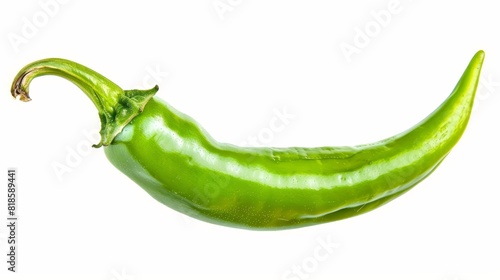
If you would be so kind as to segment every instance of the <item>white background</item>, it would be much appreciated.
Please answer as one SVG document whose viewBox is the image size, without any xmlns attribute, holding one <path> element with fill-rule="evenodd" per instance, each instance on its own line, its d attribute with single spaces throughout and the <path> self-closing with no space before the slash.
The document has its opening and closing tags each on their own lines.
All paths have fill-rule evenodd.
<svg viewBox="0 0 500 280">
<path fill-rule="evenodd" d="M 95 279 L 111 280 L 171 279 L 399 279 L 473 280 L 500 279 L 499 172 L 500 41 L 498 34 L 500 18 L 494 1 L 367 1 L 248 1 L 244 0 L 168 1 L 28 1 L 2 1 L 0 5 L 0 90 L 1 155 L 0 222 L 0 279 Z M 101 149 L 88 149 L 100 124 L 94 106 L 76 86 L 58 77 L 42 77 L 32 82 L 30 104 L 13 100 L 9 93 L 11 80 L 25 64 L 45 57 L 62 57 L 85 64 L 126 88 L 141 88 L 159 84 L 158 97 L 199 121 L 218 141 L 247 145 L 253 136 L 261 146 L 330 146 L 368 143 L 399 133 L 421 120 L 447 97 L 476 50 L 485 49 L 486 57 L 475 107 L 465 134 L 448 157 L 433 174 L 407 194 L 377 210 L 352 219 L 295 230 L 271 232 L 255 232 L 217 226 L 193 220 L 158 203 L 108 162 Z M 18 274 L 6 272 L 6 174 L 9 167 L 18 168 Z M 269 122 L 284 110 L 292 116 L 279 132 L 270 128 Z M 354 54 L 346 55 L 340 46 L 357 48 Z M 66 166 L 66 173 L 56 173 L 56 166 Z M 328 250 L 321 246 L 326 242 L 332 243 Z"/>
</svg>

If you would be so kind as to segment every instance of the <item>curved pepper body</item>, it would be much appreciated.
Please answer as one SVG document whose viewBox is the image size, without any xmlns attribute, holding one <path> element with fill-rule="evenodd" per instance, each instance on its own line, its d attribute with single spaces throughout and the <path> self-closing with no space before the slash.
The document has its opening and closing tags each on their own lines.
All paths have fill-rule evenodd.
<svg viewBox="0 0 500 280">
<path fill-rule="evenodd" d="M 208 222 L 229 226 L 250 229 L 272 230 L 302 227 L 352 217 L 379 207 L 409 190 L 433 171 L 447 155 L 463 134 L 470 115 L 484 54 L 481 50 L 474 57 L 450 96 L 429 116 L 412 128 L 398 135 L 375 143 L 350 147 L 286 148 L 246 148 L 217 142 L 192 119 L 155 97 L 143 98 L 142 112 L 123 118 L 130 119 L 119 128 L 120 133 L 102 139 L 111 139 L 103 144 L 107 158 L 121 171 L 142 187 L 158 201 L 180 212 Z M 99 110 L 104 130 L 113 131 L 117 129 L 105 129 L 105 119 L 114 120 L 113 114 L 104 114 Z M 27 86 L 17 86 L 19 94 L 27 92 Z M 121 108 L 131 102 L 125 100 Z"/>
<path fill-rule="evenodd" d="M 219 143 L 210 137 L 195 121 L 155 97 L 145 106 L 144 111 L 132 120 L 105 150 L 108 159 L 120 170 L 140 185 L 152 196 L 162 203 L 178 211 L 209 222 L 237 227 L 264 229 L 292 228 L 332 221 L 364 213 L 385 203 L 407 191 L 431 173 L 446 156 L 461 136 L 467 124 L 475 92 L 475 78 L 478 70 L 476 62 L 465 74 L 455 90 L 445 102 L 427 118 L 410 130 L 394 137 L 373 144 L 350 147 L 291 148 L 245 148 Z"/>
</svg>

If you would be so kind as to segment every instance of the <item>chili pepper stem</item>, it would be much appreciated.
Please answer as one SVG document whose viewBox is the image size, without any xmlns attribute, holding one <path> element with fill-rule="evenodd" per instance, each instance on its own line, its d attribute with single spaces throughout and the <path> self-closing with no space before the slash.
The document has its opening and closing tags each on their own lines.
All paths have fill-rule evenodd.
<svg viewBox="0 0 500 280">
<path fill-rule="evenodd" d="M 68 60 L 57 58 L 50 58 L 37 61 L 29 64 L 19 71 L 14 80 L 11 90 L 12 96 L 26 102 L 31 100 L 29 93 L 29 85 L 34 78 L 45 75 L 54 75 L 62 77 L 72 82 L 76 85 L 89 97 L 96 107 L 101 121 L 101 141 L 92 147 L 97 147 L 109 145 L 115 137 L 134 117 L 140 113 L 149 100 L 158 91 L 158 86 L 148 90 L 124 90 L 114 83 L 100 74 L 80 64 Z"/>
</svg>

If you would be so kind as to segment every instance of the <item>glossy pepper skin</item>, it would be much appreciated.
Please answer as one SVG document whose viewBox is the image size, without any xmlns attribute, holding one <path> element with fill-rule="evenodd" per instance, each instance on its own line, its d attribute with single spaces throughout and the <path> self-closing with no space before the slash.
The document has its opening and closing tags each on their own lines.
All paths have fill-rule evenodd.
<svg viewBox="0 0 500 280">
<path fill-rule="evenodd" d="M 100 142 L 96 147 L 103 146 L 107 157 L 117 168 L 142 187 L 158 201 L 180 212 L 211 223 L 240 228 L 260 230 L 276 230 L 314 225 L 355 216 L 372 210 L 405 193 L 431 173 L 441 162 L 459 140 L 465 129 L 470 115 L 485 52 L 479 51 L 473 58 L 450 96 L 431 114 L 412 128 L 397 135 L 375 143 L 350 147 L 286 148 L 246 148 L 217 142 L 192 119 L 156 97 L 152 97 L 157 89 L 124 91 L 112 82 L 90 69 L 71 61 L 60 59 L 47 59 L 32 63 L 23 68 L 15 78 L 12 88 L 12 94 L 24 101 L 29 101 L 28 87 L 31 80 L 37 76 L 50 74 L 64 77 L 79 86 L 91 99 L 98 109 L 102 125 Z"/>
</svg>

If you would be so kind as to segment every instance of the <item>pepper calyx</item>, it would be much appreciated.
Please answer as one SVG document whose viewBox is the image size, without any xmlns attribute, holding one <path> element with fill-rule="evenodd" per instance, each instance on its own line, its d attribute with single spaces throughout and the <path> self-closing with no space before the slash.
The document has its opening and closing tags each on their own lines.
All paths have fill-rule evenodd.
<svg viewBox="0 0 500 280">
<path fill-rule="evenodd" d="M 144 108 L 151 98 L 155 95 L 159 88 L 157 84 L 155 87 L 147 90 L 140 90 L 136 89 L 130 90 L 124 90 L 122 95 L 120 95 L 118 101 L 115 105 L 112 113 L 108 113 L 104 112 L 99 114 L 101 122 L 101 129 L 100 131 L 101 139 L 99 143 L 93 145 L 94 148 L 98 148 L 102 146 L 108 146 L 114 139 L 132 119 L 142 112 Z"/>
</svg>

